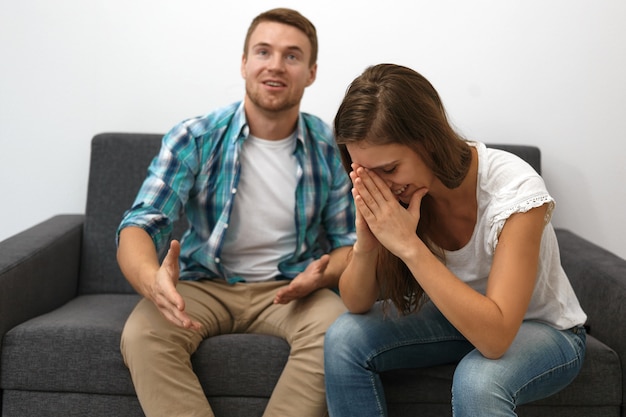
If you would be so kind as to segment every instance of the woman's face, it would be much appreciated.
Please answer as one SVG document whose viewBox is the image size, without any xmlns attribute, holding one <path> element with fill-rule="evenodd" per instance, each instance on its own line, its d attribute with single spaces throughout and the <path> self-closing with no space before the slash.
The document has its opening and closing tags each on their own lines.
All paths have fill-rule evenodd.
<svg viewBox="0 0 626 417">
<path fill-rule="evenodd" d="M 436 177 L 416 152 L 407 146 L 396 144 L 374 145 L 367 141 L 347 144 L 346 146 L 353 163 L 370 170 L 377 174 L 389 187 L 399 201 L 408 204 L 413 193 L 417 190 L 425 187 L 431 190 Z"/>
</svg>

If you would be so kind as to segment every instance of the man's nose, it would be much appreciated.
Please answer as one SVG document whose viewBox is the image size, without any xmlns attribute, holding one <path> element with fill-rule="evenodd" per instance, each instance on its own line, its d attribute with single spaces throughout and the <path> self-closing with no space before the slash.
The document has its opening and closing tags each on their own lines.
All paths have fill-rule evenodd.
<svg viewBox="0 0 626 417">
<path fill-rule="evenodd" d="M 274 54 L 269 61 L 269 62 L 268 66 L 270 70 L 279 71 L 283 69 L 284 67 L 284 62 L 282 56 L 278 54 Z"/>
</svg>

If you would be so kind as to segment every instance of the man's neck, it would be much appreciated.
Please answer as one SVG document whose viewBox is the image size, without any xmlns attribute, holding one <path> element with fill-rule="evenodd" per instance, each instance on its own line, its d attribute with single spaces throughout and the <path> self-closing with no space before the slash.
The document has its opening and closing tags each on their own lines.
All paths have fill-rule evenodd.
<svg viewBox="0 0 626 417">
<path fill-rule="evenodd" d="M 299 115 L 299 107 L 295 106 L 290 109 L 278 112 L 270 112 L 262 110 L 247 101 L 244 105 L 247 120 L 249 126 L 250 134 L 259 138 L 270 140 L 278 140 L 283 139 L 291 135 L 296 128 Z"/>
</svg>

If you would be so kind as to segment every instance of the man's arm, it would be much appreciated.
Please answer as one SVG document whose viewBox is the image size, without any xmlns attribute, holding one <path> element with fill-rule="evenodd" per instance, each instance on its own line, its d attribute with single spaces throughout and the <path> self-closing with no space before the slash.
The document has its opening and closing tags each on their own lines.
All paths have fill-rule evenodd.
<svg viewBox="0 0 626 417">
<path fill-rule="evenodd" d="M 185 304 L 182 297 L 176 290 L 176 285 L 179 279 L 179 265 L 178 260 L 180 252 L 180 245 L 178 241 L 172 241 L 168 252 L 161 265 L 159 263 L 158 256 L 153 242 L 149 234 L 141 228 L 131 226 L 121 230 L 119 237 L 117 256 L 118 263 L 125 277 L 137 292 L 154 303 L 165 318 L 172 323 L 180 327 L 197 330 L 201 327 L 200 323 L 192 320 L 185 312 Z"/>
</svg>

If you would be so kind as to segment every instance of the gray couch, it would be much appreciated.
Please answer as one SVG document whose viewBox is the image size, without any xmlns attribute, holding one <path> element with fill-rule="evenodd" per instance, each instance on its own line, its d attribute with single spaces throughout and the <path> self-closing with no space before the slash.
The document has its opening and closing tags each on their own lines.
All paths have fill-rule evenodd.
<svg viewBox="0 0 626 417">
<path fill-rule="evenodd" d="M 3 417 L 44 416 L 143 416 L 129 376 L 119 352 L 120 334 L 125 320 L 138 298 L 122 276 L 116 264 L 114 234 L 122 213 L 131 204 L 151 158 L 158 150 L 161 135 L 135 134 L 102 134 L 93 138 L 86 213 L 58 215 L 0 243 L 0 319 L 1 359 L 0 368 L 1 408 Z M 589 319 L 588 353 L 581 373 L 569 387 L 550 398 L 520 407 L 519 416 L 546 416 L 625 417 L 626 372 L 621 362 L 626 360 L 626 261 L 566 230 L 557 230 L 562 261 Z M 193 364 L 218 417 L 260 417 L 289 352 L 288 345 L 283 340 L 268 336 L 233 334 L 206 339 L 193 357 Z M 383 375 L 391 416 L 450 416 L 450 386 L 454 364 L 418 370 L 399 370 Z M 539 149 L 532 147 L 504 147 L 519 154 L 540 170 Z M 175 233 L 179 234 L 184 225 L 179 225 Z"/>
</svg>

